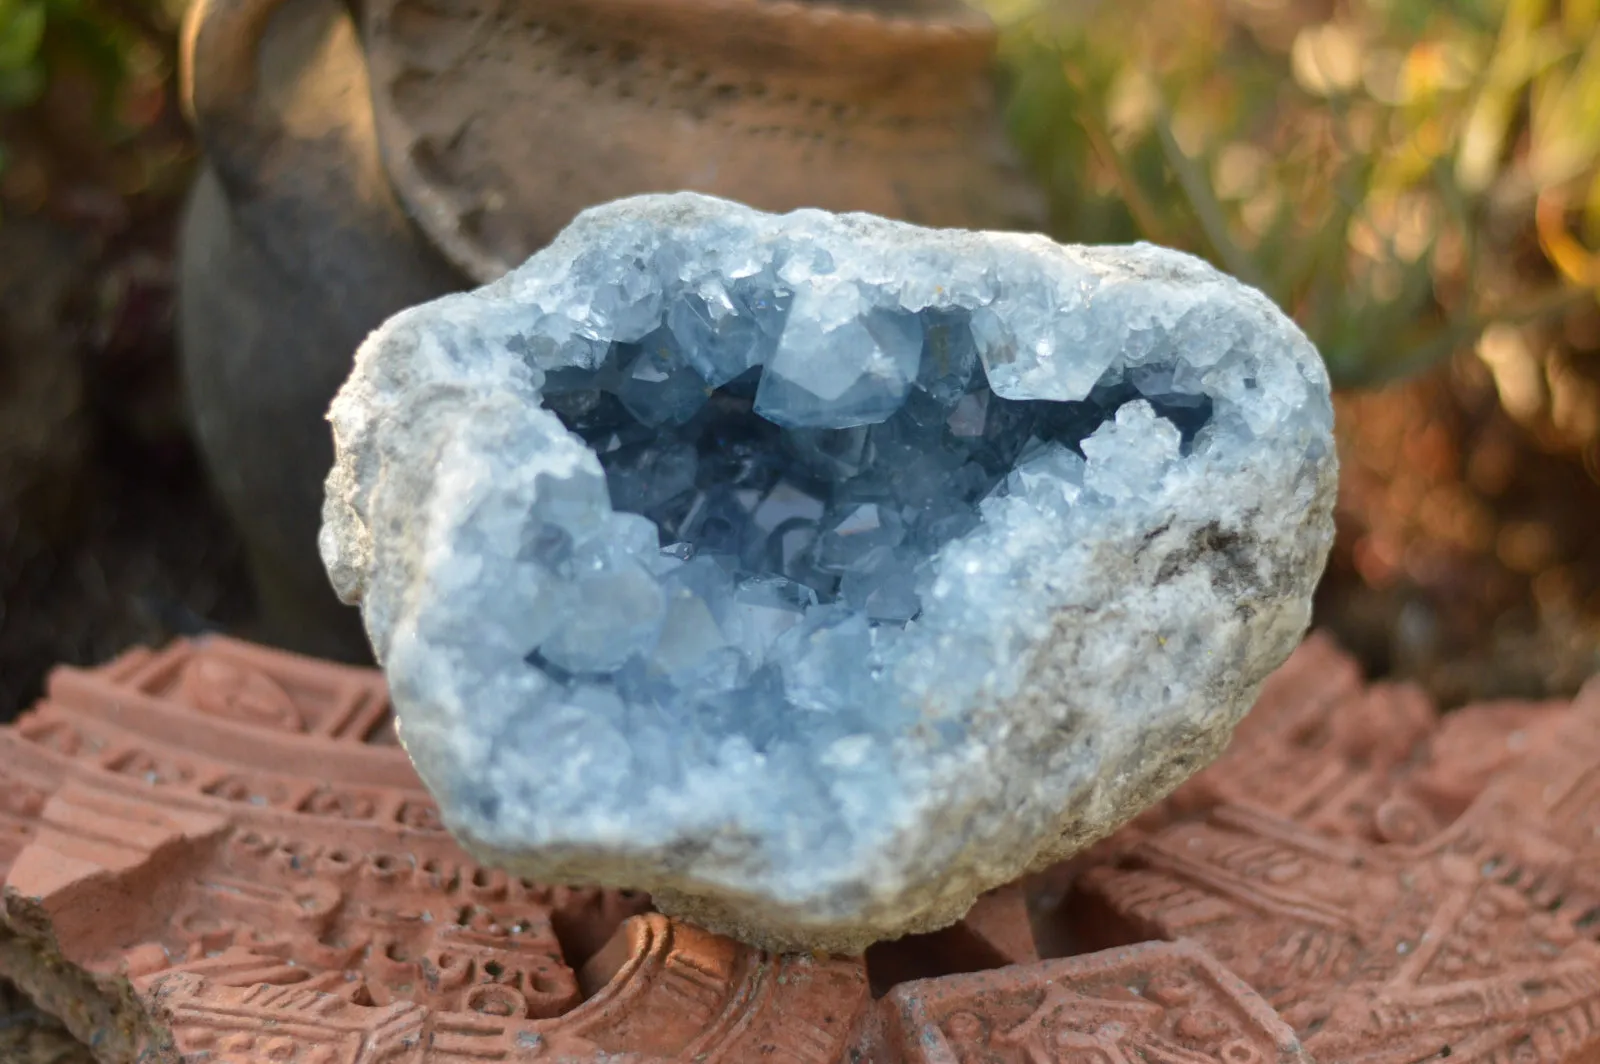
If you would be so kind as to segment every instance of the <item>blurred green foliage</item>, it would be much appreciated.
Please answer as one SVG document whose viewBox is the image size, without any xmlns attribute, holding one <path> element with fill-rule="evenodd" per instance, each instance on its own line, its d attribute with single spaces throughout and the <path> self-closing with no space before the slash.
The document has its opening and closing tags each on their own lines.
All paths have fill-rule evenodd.
<svg viewBox="0 0 1600 1064">
<path fill-rule="evenodd" d="M 119 91 L 129 82 L 149 74 L 155 53 L 169 52 L 178 14 L 160 0 L 131 0 L 125 3 L 102 0 L 0 0 L 0 109 L 15 110 L 37 102 L 55 71 L 65 62 L 89 74 L 94 80 L 109 119 Z"/>
<path fill-rule="evenodd" d="M 1195 252 L 1267 292 L 1317 340 L 1338 384 L 1367 384 L 1403 374 L 1473 343 L 1490 325 L 1550 319 L 1600 291 L 1600 195 L 1600 0 L 985 0 L 1003 30 L 1002 54 L 1010 76 L 1012 132 L 1050 195 L 1055 235 L 1082 242 L 1145 239 Z"/>
<path fill-rule="evenodd" d="M 43 62 L 40 53 L 47 17 L 44 0 L 0 0 L 0 107 L 13 108 L 33 102 L 42 90 L 44 82 Z"/>
<path fill-rule="evenodd" d="M 102 155 L 139 136 L 169 109 L 182 4 L 161 0 L 0 0 L 0 172 L 17 157 L 21 140 L 36 154 L 41 138 L 59 143 L 74 141 L 72 154 L 82 158 Z"/>
</svg>

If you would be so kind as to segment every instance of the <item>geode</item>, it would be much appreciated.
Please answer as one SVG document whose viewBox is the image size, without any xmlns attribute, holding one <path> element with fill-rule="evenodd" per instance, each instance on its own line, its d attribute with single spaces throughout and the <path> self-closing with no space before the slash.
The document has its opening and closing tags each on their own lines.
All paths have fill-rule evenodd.
<svg viewBox="0 0 1600 1064">
<path fill-rule="evenodd" d="M 1149 246 L 1068 248 L 1036 235 L 934 231 L 872 217 L 804 210 L 777 217 L 701 195 L 625 199 L 584 213 L 545 250 L 495 284 L 399 313 L 367 339 L 330 414 L 339 458 L 328 480 L 321 551 L 337 591 L 361 610 L 399 712 L 402 739 L 449 826 L 477 857 L 527 875 L 651 890 L 660 908 L 768 947 L 858 951 L 871 941 L 953 922 L 984 891 L 1099 839 L 1217 755 L 1263 679 L 1300 639 L 1331 540 L 1336 471 L 1328 379 L 1313 345 L 1263 296 L 1185 255 Z"/>
</svg>

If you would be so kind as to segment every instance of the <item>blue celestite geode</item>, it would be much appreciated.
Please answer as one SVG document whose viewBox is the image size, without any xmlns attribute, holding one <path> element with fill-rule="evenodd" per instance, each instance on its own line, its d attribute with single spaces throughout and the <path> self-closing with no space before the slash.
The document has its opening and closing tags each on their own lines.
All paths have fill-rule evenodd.
<svg viewBox="0 0 1600 1064">
<path fill-rule="evenodd" d="M 584 213 L 552 245 L 498 283 L 400 313 L 368 339 L 331 413 L 339 460 L 329 479 L 322 552 L 340 596 L 361 604 L 374 647 L 390 678 L 406 747 L 466 847 L 527 874 L 650 889 L 662 907 L 770 946 L 857 950 L 872 940 L 955 920 L 978 893 L 1101 837 L 1215 755 L 1262 680 L 1299 640 L 1330 541 L 1335 474 L 1328 381 L 1312 345 L 1268 300 L 1190 257 L 1148 246 L 1069 249 L 1037 236 L 925 230 L 868 216 L 801 211 L 780 218 L 700 195 L 641 196 Z"/>
</svg>

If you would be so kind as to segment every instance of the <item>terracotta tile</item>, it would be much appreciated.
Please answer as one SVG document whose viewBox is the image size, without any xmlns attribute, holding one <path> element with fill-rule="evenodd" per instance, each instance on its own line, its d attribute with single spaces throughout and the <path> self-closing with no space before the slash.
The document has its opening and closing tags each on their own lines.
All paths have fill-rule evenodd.
<svg viewBox="0 0 1600 1064">
<path fill-rule="evenodd" d="M 983 894 L 957 927 L 970 942 L 972 951 L 986 968 L 1014 964 L 1026 964 L 1040 960 L 1030 923 L 1027 898 L 1020 885 L 1014 884 Z"/>
<path fill-rule="evenodd" d="M 1410 860 L 1365 842 L 1322 839 L 1285 821 L 1270 821 L 1248 812 L 1223 808 L 1203 822 L 1176 826 L 1139 848 L 1125 868 L 1096 870 L 1083 880 L 1083 903 L 1099 902 L 1102 927 L 1110 937 L 1183 939 L 1200 943 L 1249 983 L 1294 1026 L 1317 1059 L 1340 1062 L 1428 1060 L 1447 1051 L 1451 1059 L 1490 1061 L 1526 1042 L 1553 1038 L 1565 1047 L 1560 1055 L 1529 1058 L 1542 1064 L 1580 1064 L 1600 1057 L 1600 1026 L 1585 1018 L 1600 1009 L 1600 948 L 1581 936 L 1568 916 L 1534 907 L 1526 896 L 1485 876 L 1471 861 L 1453 854 Z"/>
<path fill-rule="evenodd" d="M 855 1038 L 871 1003 L 860 959 L 776 958 L 648 912 L 648 897 L 597 888 L 541 885 L 475 865 L 455 846 L 399 747 L 383 742 L 388 708 L 380 674 L 312 661 L 214 638 L 136 654 L 98 670 L 58 670 L 43 704 L 0 735 L 0 854 L 7 932 L 0 934 L 0 976 L 12 978 L 112 1063 L 166 1048 L 182 1064 L 463 1064 L 486 1060 L 763 1060 L 834 1064 Z"/>
<path fill-rule="evenodd" d="M 1494 706 L 1442 727 L 1412 771 L 1395 779 L 1394 794 L 1423 808 L 1416 794 L 1431 794 L 1433 823 L 1420 842 L 1387 842 L 1358 834 L 1328 835 L 1313 817 L 1298 821 L 1245 806 L 1221 806 L 1141 840 L 1116 863 L 1086 872 L 1061 912 L 1074 923 L 1078 941 L 1099 945 L 1152 938 L 1197 941 L 1253 986 L 1294 1026 L 1318 1060 L 1357 1064 L 1431 1060 L 1587 1064 L 1600 1058 L 1600 948 L 1591 940 L 1600 917 L 1600 686 L 1590 686 L 1570 709 Z M 1451 753 L 1474 739 L 1491 747 L 1460 770 L 1450 766 Z M 1444 823 L 1450 806 L 1464 804 L 1459 817 Z"/>
<path fill-rule="evenodd" d="M 1440 716 L 1420 688 L 1409 684 L 1362 684 L 1355 662 L 1321 634 L 1314 633 L 1264 685 L 1260 699 L 1239 726 L 1224 755 L 1120 831 L 1044 877 L 1060 893 L 1082 869 L 1111 863 L 1164 827 L 1230 804 L 1289 818 L 1320 834 L 1418 846 L 1454 822 L 1498 773 L 1529 752 L 1542 734 L 1555 724 L 1566 703 L 1497 702 L 1463 708 Z"/>
<path fill-rule="evenodd" d="M 1600 1057 L 1600 957 L 1589 940 L 1600 921 L 1600 790 L 1600 683 L 1587 690 L 1574 706 L 1498 702 L 1439 717 L 1415 687 L 1361 684 L 1353 663 L 1325 640 L 1313 638 L 1271 679 L 1223 758 L 1116 836 L 1031 881 L 1034 898 L 1062 898 L 1040 941 L 1051 954 L 1116 948 L 1145 939 L 1189 940 L 1225 960 L 1306 1036 L 1306 1046 L 1327 1064 L 1409 1064 L 1423 1060 L 1589 1064 Z M 1007 1060 L 987 1044 L 972 1059 Z"/>
<path fill-rule="evenodd" d="M 1503 701 L 1463 707 L 1446 715 L 1426 742 L 1422 756 L 1403 781 L 1403 788 L 1413 799 L 1426 804 L 1434 815 L 1448 823 L 1458 817 L 1498 774 L 1526 755 L 1548 729 L 1559 726 L 1566 703 Z"/>
<path fill-rule="evenodd" d="M 872 1059 L 895 1064 L 942 1064 L 973 1061 L 988 1064 L 1053 1064 L 1057 1062 L 1177 1062 L 1193 1064 L 1311 1064 L 1293 1033 L 1252 990 L 1198 947 L 1190 944 L 1149 943 L 1080 957 L 905 984 L 894 989 L 880 1005 L 881 1017 L 871 1045 Z"/>
<path fill-rule="evenodd" d="M 460 1008 L 430 1008 L 409 997 L 378 1004 L 354 1002 L 325 978 L 295 979 L 295 970 L 249 950 L 233 949 L 135 980 L 140 999 L 170 1034 L 182 1060 L 207 1061 L 206 1052 L 244 1054 L 236 1059 L 339 1064 L 397 1059 L 433 1064 L 554 1059 L 599 1064 L 683 1060 L 779 1060 L 802 1064 L 834 1064 L 858 1035 L 868 1002 L 860 963 L 799 957 L 769 958 L 732 941 L 652 914 L 629 919 L 618 933 L 618 949 L 606 948 L 589 962 L 604 969 L 593 997 L 537 1023 L 521 1013 L 524 997 L 503 981 L 471 985 Z"/>
<path fill-rule="evenodd" d="M 477 1064 L 483 1062 L 778 1064 L 1246 1064 L 1418 1064 L 1594 1064 L 1600 1056 L 1600 683 L 1568 705 L 1496 703 L 1439 716 L 1414 687 L 1362 684 L 1351 660 L 1315 636 L 1267 684 L 1224 757 L 1120 834 L 1059 867 L 986 896 L 958 926 L 874 948 L 867 958 L 773 957 L 650 912 L 647 897 L 590 887 L 538 885 L 472 864 L 453 843 L 394 738 L 382 676 L 217 639 L 134 653 L 98 669 L 58 671 L 41 706 L 0 735 L 0 869 L 5 883 L 0 968 L 110 1064 L 154 1053 L 182 1064 Z"/>
<path fill-rule="evenodd" d="M 1600 680 L 1586 686 L 1569 708 L 1560 710 L 1515 731 L 1519 756 L 1505 760 L 1471 798 L 1464 812 L 1424 850 L 1458 855 L 1472 861 L 1484 874 L 1528 897 L 1534 905 L 1570 914 L 1580 929 L 1590 936 L 1600 934 Z"/>
<path fill-rule="evenodd" d="M 1314 689 L 1299 701 L 1284 694 L 1262 702 L 1248 715 L 1223 757 L 1185 784 L 1167 803 L 1168 821 L 1226 804 L 1254 807 L 1289 817 L 1327 835 L 1378 838 L 1382 831 L 1375 819 L 1376 808 L 1415 756 L 1436 723 L 1436 713 L 1420 689 L 1413 686 L 1380 684 L 1367 688 L 1346 689 L 1331 698 Z"/>
</svg>

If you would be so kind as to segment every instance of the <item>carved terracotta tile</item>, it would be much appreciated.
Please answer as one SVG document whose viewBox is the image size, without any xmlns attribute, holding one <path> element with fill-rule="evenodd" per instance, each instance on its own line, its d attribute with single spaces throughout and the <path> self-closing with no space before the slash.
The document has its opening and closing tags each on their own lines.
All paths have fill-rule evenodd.
<svg viewBox="0 0 1600 1064">
<path fill-rule="evenodd" d="M 1600 935 L 1600 679 L 1584 688 L 1569 708 L 1528 721 L 1507 736 L 1519 753 L 1501 764 L 1450 827 L 1418 852 L 1456 855 L 1472 861 L 1486 875 L 1528 897 L 1537 906 L 1568 913 L 1588 936 Z M 1474 774 L 1443 772 L 1430 778 L 1471 779 Z"/>
<path fill-rule="evenodd" d="M 237 947 L 133 981 L 184 1061 L 210 1061 L 207 1052 L 235 1054 L 231 1059 L 318 1064 L 365 1064 L 398 1060 L 448 1064 L 488 1061 L 557 1060 L 617 1064 L 652 1061 L 783 1061 L 787 1064 L 834 1064 L 857 1035 L 868 1003 L 862 967 L 854 961 L 800 957 L 772 958 L 727 939 L 652 914 L 631 918 L 586 969 L 596 988 L 591 997 L 558 1015 L 536 1019 L 522 1013 L 523 998 L 508 983 L 479 983 L 468 990 L 463 1008 L 431 1008 L 412 997 L 397 997 L 383 1005 L 357 1003 L 318 980 L 301 978 L 275 958 Z"/>
<path fill-rule="evenodd" d="M 1316 1059 L 1335 1062 L 1518 1061 L 1518 1046 L 1551 1044 L 1561 1049 L 1528 1058 L 1529 1064 L 1582 1064 L 1600 1055 L 1600 949 L 1581 934 L 1568 913 L 1546 911 L 1522 893 L 1496 881 L 1469 859 L 1449 852 L 1419 859 L 1360 840 L 1328 840 L 1289 822 L 1223 807 L 1203 821 L 1175 826 L 1139 848 L 1123 868 L 1097 870 L 1084 877 L 1082 901 L 1101 905 L 1095 916 L 1109 937 L 1166 938 L 1198 942 L 1249 983 L 1295 1027 Z"/>
<path fill-rule="evenodd" d="M 1149 943 L 1081 957 L 903 984 L 884 999 L 873 1059 L 894 1064 L 1092 1064 L 1311 1064 L 1292 1032 L 1252 990 L 1199 948 L 1189 944 Z"/>
<path fill-rule="evenodd" d="M 1040 960 L 1032 929 L 1027 898 L 1020 884 L 1012 884 L 984 894 L 955 928 L 966 941 L 965 949 L 974 956 L 973 968 L 996 967 L 1013 964 L 1026 964 Z"/>
<path fill-rule="evenodd" d="M 1498 775 L 1528 754 L 1550 729 L 1559 727 L 1564 718 L 1565 703 L 1504 701 L 1463 707 L 1443 717 L 1438 728 L 1429 736 L 1421 757 L 1400 783 L 1406 796 L 1427 806 L 1431 814 L 1446 823 L 1453 822 Z"/>
<path fill-rule="evenodd" d="M 1298 821 L 1245 806 L 1221 806 L 1141 840 L 1120 861 L 1085 873 L 1063 909 L 1081 941 L 1099 945 L 1153 938 L 1197 941 L 1259 991 L 1294 1026 L 1317 1059 L 1345 1064 L 1403 1064 L 1444 1059 L 1515 1064 L 1585 1064 L 1600 1059 L 1600 947 L 1593 941 L 1600 918 L 1600 690 L 1592 684 L 1569 709 L 1500 705 L 1470 712 L 1440 728 L 1408 775 L 1401 774 L 1377 815 L 1405 801 L 1441 820 L 1392 842 L 1356 835 L 1329 836 L 1313 817 Z M 1452 759 L 1464 746 L 1474 754 L 1464 765 Z M 1466 809 L 1446 823 L 1452 805 Z"/>
<path fill-rule="evenodd" d="M 855 1037 L 871 1003 L 860 959 L 776 958 L 648 912 L 648 898 L 623 892 L 537 884 L 474 865 L 453 843 L 393 736 L 381 674 L 296 658 L 223 638 L 131 654 L 94 671 L 59 670 L 42 705 L 0 735 L 0 857 L 7 933 L 0 934 L 0 976 L 14 980 L 109 1062 L 157 1059 L 196 1064 L 460 1064 L 484 1061 L 762 1060 L 834 1064 Z"/>
<path fill-rule="evenodd" d="M 479 1064 L 483 1062 L 778 1064 L 1336 1064 L 1595 1064 L 1600 1055 L 1600 750 L 1600 682 L 1569 706 L 1499 702 L 1439 717 L 1415 688 L 1362 684 L 1351 660 L 1315 636 L 1267 684 L 1224 757 L 1120 834 L 1059 868 L 985 896 L 960 925 L 848 958 L 773 957 L 650 912 L 647 897 L 592 888 L 539 885 L 474 865 L 452 842 L 396 742 L 382 676 L 215 639 L 132 653 L 96 671 L 60 670 L 40 707 L 0 735 L 0 873 L 5 879 L 0 968 L 108 1064 Z"/>
<path fill-rule="evenodd" d="M 1170 826 L 1203 817 L 1223 805 L 1291 816 L 1314 833 L 1335 837 L 1421 840 L 1440 829 L 1441 812 L 1478 780 L 1478 774 L 1453 774 L 1447 764 L 1427 760 L 1438 716 L 1420 689 L 1405 684 L 1364 686 L 1357 663 L 1324 634 L 1314 632 L 1267 681 L 1221 757 L 1112 836 L 1067 861 L 1030 878 L 1027 886 L 1039 914 L 1034 924 L 1045 955 L 1061 956 L 1134 941 L 1125 930 L 1113 932 L 1080 914 L 1073 887 L 1086 872 L 1119 863 Z M 1397 787 L 1420 763 L 1431 765 L 1442 786 L 1441 793 L 1406 794 L 1397 802 Z"/>
</svg>

